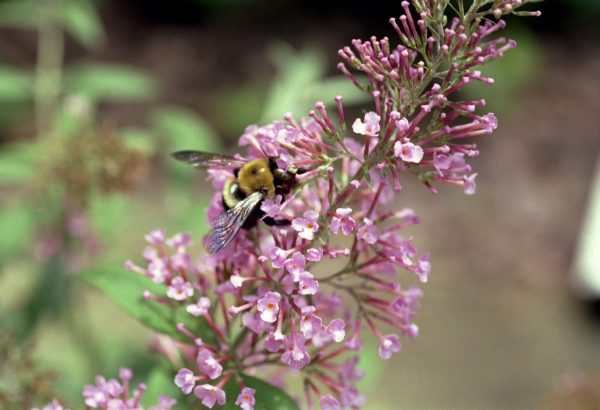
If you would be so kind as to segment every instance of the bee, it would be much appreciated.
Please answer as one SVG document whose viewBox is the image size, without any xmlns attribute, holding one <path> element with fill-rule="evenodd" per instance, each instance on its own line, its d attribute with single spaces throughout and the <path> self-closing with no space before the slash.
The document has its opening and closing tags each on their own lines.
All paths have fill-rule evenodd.
<svg viewBox="0 0 600 410">
<path fill-rule="evenodd" d="M 252 229 L 261 219 L 269 226 L 282 226 L 289 225 L 290 221 L 285 219 L 281 220 L 266 216 L 261 209 L 262 202 L 266 199 L 274 200 L 277 195 L 285 196 L 290 193 L 296 184 L 296 175 L 305 171 L 292 167 L 285 170 L 278 167 L 274 158 L 267 157 L 246 161 L 226 155 L 195 151 L 178 151 L 171 154 L 177 160 L 201 169 L 214 168 L 233 169 L 234 177 L 227 180 L 224 185 L 222 193 L 222 203 L 226 211 L 216 218 L 208 235 L 205 244 L 208 254 L 214 255 L 227 246 L 241 229 Z"/>
</svg>

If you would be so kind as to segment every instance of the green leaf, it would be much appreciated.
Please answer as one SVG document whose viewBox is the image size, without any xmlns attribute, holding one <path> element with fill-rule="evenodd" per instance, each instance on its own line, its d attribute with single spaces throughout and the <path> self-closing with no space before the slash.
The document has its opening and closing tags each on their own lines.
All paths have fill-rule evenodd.
<svg viewBox="0 0 600 410">
<path fill-rule="evenodd" d="M 246 386 L 256 390 L 255 397 L 256 403 L 254 407 L 255 410 L 299 410 L 297 403 L 286 393 L 280 389 L 266 382 L 251 376 L 243 375 L 242 378 Z M 229 410 L 240 409 L 235 404 L 236 399 L 241 390 L 234 377 L 225 387 L 227 402 L 221 409 Z"/>
<path fill-rule="evenodd" d="M 6 205 L 0 209 L 0 239 L 0 261 L 6 260 L 8 257 L 13 256 L 19 251 L 23 249 L 31 238 L 35 228 L 35 215 L 30 207 L 21 204 L 10 204 Z"/>
<path fill-rule="evenodd" d="M 8 66 L 0 66 L 0 101 L 18 101 L 29 100 L 32 94 L 33 80 L 33 75 L 28 71 L 22 70 Z"/>
<path fill-rule="evenodd" d="M 148 408 L 157 404 L 160 397 L 166 395 L 172 398 L 181 400 L 181 391 L 174 383 L 174 375 L 171 369 L 164 364 L 160 364 L 153 369 L 147 379 L 147 388 L 143 395 L 142 402 L 145 408 Z"/>
<path fill-rule="evenodd" d="M 163 155 L 168 156 L 169 152 L 189 149 L 210 152 L 220 152 L 219 138 L 207 122 L 190 110 L 178 107 L 163 107 L 152 112 L 151 121 L 155 133 L 162 141 L 166 141 L 166 153 Z M 165 162 L 169 171 L 174 177 L 174 181 L 184 182 L 193 175 L 197 175 L 192 168 L 172 159 L 168 157 Z"/>
<path fill-rule="evenodd" d="M 29 142 L 25 143 L 18 143 L 6 146 L 0 153 L 0 182 L 23 182 L 32 178 L 36 173 L 42 151 L 42 147 L 38 144 L 34 142 Z"/>
<path fill-rule="evenodd" d="M 210 197 L 206 194 L 198 196 L 189 190 L 189 188 L 183 189 L 178 184 L 169 184 L 167 192 L 167 215 L 173 225 L 173 229 L 178 232 L 188 231 L 198 234 L 203 234 L 208 232 L 209 225 L 206 219 L 206 210 L 210 204 Z"/>
<path fill-rule="evenodd" d="M 178 107 L 162 107 L 154 111 L 151 117 L 151 121 L 156 132 L 168 142 L 168 148 L 174 150 L 180 150 L 191 149 L 212 152 L 218 152 L 220 147 L 219 138 L 209 124 L 191 110 Z"/>
<path fill-rule="evenodd" d="M 303 100 L 310 104 L 320 100 L 325 102 L 328 105 L 335 106 L 334 100 L 337 95 L 341 95 L 345 106 L 362 104 L 369 100 L 370 95 L 356 88 L 345 76 L 332 76 L 321 80 L 307 86 L 301 94 Z M 331 110 L 332 113 L 337 111 Z"/>
<path fill-rule="evenodd" d="M 115 227 L 126 228 L 131 219 L 131 215 L 134 211 L 131 199 L 122 194 L 114 194 L 108 195 L 100 193 L 95 193 L 90 197 L 89 208 L 90 218 L 92 225 L 100 235 L 103 240 L 109 242 L 117 239 L 117 236 L 121 234 Z"/>
<path fill-rule="evenodd" d="M 284 43 L 280 43 L 273 45 L 270 51 L 271 60 L 278 66 L 276 78 L 271 87 L 260 122 L 269 122 L 276 118 L 282 118 L 286 112 L 303 113 L 307 111 L 315 101 L 310 102 L 299 96 L 305 92 L 306 87 L 317 82 L 325 73 L 325 60 L 321 54 L 315 50 L 309 50 L 301 52 L 296 52 L 288 45 Z"/>
<path fill-rule="evenodd" d="M 376 342 L 368 340 L 364 349 L 359 352 L 360 362 L 358 368 L 365 373 L 365 378 L 359 381 L 357 386 L 360 391 L 370 391 L 380 382 L 384 371 L 384 363 L 378 355 L 377 351 L 378 349 Z"/>
<path fill-rule="evenodd" d="M 71 0 L 66 3 L 62 14 L 63 24 L 67 32 L 80 42 L 84 46 L 88 48 L 96 48 L 104 43 L 105 37 L 100 19 L 93 3 L 86 0 Z"/>
<path fill-rule="evenodd" d="M 147 130 L 140 128 L 136 128 L 131 127 L 127 128 L 123 128 L 119 129 L 118 133 L 128 148 L 147 154 L 152 154 L 155 150 L 155 141 Z"/>
<path fill-rule="evenodd" d="M 30 0 L 13 0 L 0 2 L 0 26 L 12 28 L 27 29 L 36 29 L 38 26 L 39 15 L 38 8 L 39 5 L 34 1 Z"/>
<path fill-rule="evenodd" d="M 95 63 L 93 64 L 82 64 L 69 68 L 65 74 L 65 89 L 68 94 L 83 95 L 95 101 L 102 100 L 142 100 L 150 98 L 155 95 L 157 88 L 157 84 L 153 77 L 135 68 L 123 65 L 113 64 L 103 64 Z"/>
<path fill-rule="evenodd" d="M 265 102 L 265 98 L 267 94 L 267 87 L 259 82 L 253 81 L 243 84 L 237 84 L 227 87 L 220 88 L 214 96 L 212 100 L 210 111 L 210 116 L 216 127 L 223 132 L 224 136 L 236 141 L 238 136 L 249 124 L 256 123 L 261 116 Z"/>
<path fill-rule="evenodd" d="M 127 313 L 150 328 L 179 340 L 189 342 L 191 341 L 176 330 L 176 325 L 183 322 L 193 333 L 209 344 L 216 345 L 215 336 L 203 318 L 195 318 L 187 313 L 184 306 L 172 307 L 153 301 L 144 300 L 143 292 L 147 290 L 156 295 L 163 296 L 165 292 L 165 286 L 155 283 L 148 278 L 137 273 L 116 269 L 98 268 L 83 273 L 84 279 L 102 290 Z"/>
</svg>

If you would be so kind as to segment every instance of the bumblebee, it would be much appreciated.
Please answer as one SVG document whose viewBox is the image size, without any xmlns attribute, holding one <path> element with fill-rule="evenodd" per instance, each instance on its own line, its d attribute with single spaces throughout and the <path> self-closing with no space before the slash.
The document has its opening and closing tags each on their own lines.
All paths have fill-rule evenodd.
<svg viewBox="0 0 600 410">
<path fill-rule="evenodd" d="M 234 177 L 225 182 L 222 194 L 222 200 L 225 212 L 216 218 L 208 235 L 205 244 L 207 252 L 213 256 L 229 244 L 241 229 L 252 229 L 261 219 L 269 226 L 283 226 L 291 224 L 289 220 L 280 220 L 265 216 L 260 206 L 264 199 L 274 199 L 278 195 L 284 196 L 290 192 L 296 184 L 296 175 L 303 171 L 292 167 L 287 170 L 279 169 L 274 158 L 259 158 L 247 162 L 227 155 L 209 153 L 198 151 L 179 151 L 171 154 L 175 159 L 201 169 L 233 169 Z"/>
</svg>

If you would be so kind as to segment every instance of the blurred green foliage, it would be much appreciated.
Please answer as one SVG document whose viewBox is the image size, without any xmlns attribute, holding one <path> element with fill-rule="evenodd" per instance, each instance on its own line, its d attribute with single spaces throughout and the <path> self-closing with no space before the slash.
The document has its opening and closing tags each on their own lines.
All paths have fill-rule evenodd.
<svg viewBox="0 0 600 410">
<path fill-rule="evenodd" d="M 367 97 L 342 75 L 327 76 L 329 66 L 327 57 L 318 49 L 295 50 L 291 45 L 281 42 L 274 42 L 267 51 L 267 56 L 275 69 L 274 77 L 268 87 L 261 87 L 255 84 L 248 84 L 226 90 L 223 94 L 217 96 L 215 104 L 215 114 L 227 135 L 239 135 L 249 124 L 263 124 L 282 119 L 286 113 L 292 113 L 296 116 L 303 116 L 314 107 L 315 101 L 323 101 L 328 105 L 334 104 L 334 98 L 338 95 L 343 96 L 345 106 L 356 106 L 365 102 Z"/>
<path fill-rule="evenodd" d="M 86 280 L 99 288 L 125 311 L 146 326 L 160 333 L 168 335 L 173 338 L 185 342 L 189 341 L 188 337 L 176 330 L 176 324 L 183 323 L 195 334 L 202 338 L 206 343 L 216 345 L 215 336 L 202 318 L 195 318 L 188 314 L 183 306 L 175 311 L 172 307 L 159 303 L 153 303 L 144 299 L 143 295 L 146 290 L 155 295 L 163 293 L 164 285 L 155 283 L 145 276 L 114 268 L 100 268 L 86 272 L 82 275 Z"/>
<path fill-rule="evenodd" d="M 67 95 L 82 95 L 92 104 L 105 100 L 118 100 L 122 101 L 137 100 L 145 100 L 154 96 L 158 88 L 155 79 L 136 68 L 121 65 L 92 63 L 74 65 L 65 70 L 64 91 Z"/>
</svg>

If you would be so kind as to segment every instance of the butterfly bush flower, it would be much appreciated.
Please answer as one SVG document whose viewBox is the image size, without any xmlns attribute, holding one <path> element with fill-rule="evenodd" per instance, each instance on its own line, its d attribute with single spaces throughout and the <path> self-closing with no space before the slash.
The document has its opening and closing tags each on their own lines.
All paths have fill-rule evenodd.
<svg viewBox="0 0 600 410">
<path fill-rule="evenodd" d="M 283 223 L 273 226 L 260 223 L 250 230 L 240 230 L 226 247 L 212 255 L 190 252 L 193 244 L 188 234 L 169 235 L 158 229 L 145 236 L 150 246 L 143 252 L 144 264 L 126 263 L 126 268 L 163 286 L 163 292 L 143 294 L 149 303 L 159 303 L 182 311 L 189 316 L 174 325 L 186 343 L 181 343 L 183 365 L 174 376 L 174 384 L 208 408 L 230 402 L 245 410 L 254 408 L 260 396 L 243 382 L 247 374 L 263 374 L 276 364 L 294 370 L 302 377 L 306 407 L 312 410 L 317 402 L 323 409 L 360 408 L 367 400 L 355 387 L 362 376 L 355 353 L 365 347 L 361 338 L 370 333 L 379 340 L 379 357 L 387 361 L 400 351 L 404 338 L 415 338 L 420 332 L 415 320 L 423 293 L 420 288 L 400 285 L 412 275 L 425 284 L 431 272 L 430 255 L 417 249 L 406 229 L 420 221 L 412 209 L 397 210 L 393 201 L 402 187 L 401 179 L 416 178 L 433 194 L 440 183 L 458 187 L 468 194 L 475 193 L 475 176 L 469 161 L 480 154 L 475 141 L 492 133 L 499 126 L 493 113 L 484 111 L 484 99 L 465 99 L 458 92 L 471 82 L 494 83 L 478 69 L 515 46 L 515 42 L 499 35 L 506 24 L 500 17 L 505 14 L 535 15 L 539 13 L 519 10 L 531 1 L 474 0 L 467 7 L 459 0 L 454 19 L 445 17 L 448 1 L 434 0 L 402 1 L 403 15 L 389 20 L 398 38 L 356 40 L 339 51 L 341 72 L 372 99 L 372 106 L 362 118 L 348 119 L 340 95 L 330 107 L 319 101 L 304 119 L 289 115 L 266 126 L 248 126 L 239 140 L 242 161 L 270 157 L 281 170 L 298 170 L 293 191 L 258 204 L 264 218 L 281 219 Z M 206 216 L 213 223 L 223 216 L 222 187 L 236 173 L 234 167 L 218 166 L 209 169 L 209 178 L 216 189 Z M 98 386 L 87 386 L 87 405 L 105 405 L 112 396 L 121 394 L 119 383 L 100 380 Z M 236 397 L 227 397 L 227 384 L 237 385 Z M 331 272 L 332 259 L 337 259 L 338 270 Z"/>
<path fill-rule="evenodd" d="M 213 386 L 209 384 L 202 384 L 204 385 L 198 386 L 194 389 L 194 393 L 201 401 L 204 406 L 211 408 L 215 406 L 215 404 L 224 405 L 226 401 L 226 395 L 224 391 L 218 387 Z"/>
<path fill-rule="evenodd" d="M 97 376 L 95 385 L 86 385 L 82 391 L 85 407 L 87 409 L 120 410 L 145 410 L 141 403 L 142 398 L 147 386 L 142 383 L 130 392 L 130 382 L 133 376 L 132 370 L 123 367 L 119 372 L 119 380 L 113 379 L 106 380 L 103 376 Z M 159 397 L 159 400 L 157 404 L 148 408 L 148 410 L 170 410 L 177 402 L 173 399 L 165 395 Z M 44 406 L 41 410 L 67 410 L 55 398 L 52 402 Z M 153 238 L 146 238 L 150 241 Z"/>
<path fill-rule="evenodd" d="M 68 410 L 68 409 L 62 406 L 58 400 L 54 399 L 49 403 L 45 405 L 40 409 L 42 410 Z M 36 408 L 35 408 L 31 410 L 40 410 Z"/>
<path fill-rule="evenodd" d="M 255 400 L 254 396 L 255 394 L 255 389 L 246 387 L 242 389 L 240 394 L 237 398 L 235 404 L 243 410 L 254 410 Z"/>
</svg>

